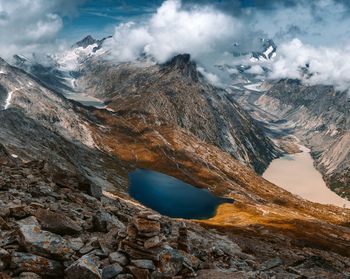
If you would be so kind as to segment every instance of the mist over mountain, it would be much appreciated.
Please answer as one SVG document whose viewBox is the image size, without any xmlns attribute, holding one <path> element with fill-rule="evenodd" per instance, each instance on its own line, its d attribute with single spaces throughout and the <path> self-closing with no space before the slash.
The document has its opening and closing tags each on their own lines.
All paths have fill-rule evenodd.
<svg viewBox="0 0 350 279">
<path fill-rule="evenodd" d="M 334 85 L 340 90 L 349 89 L 349 82 L 347 78 L 347 59 L 343 59 L 349 49 L 348 32 L 346 28 L 349 24 L 347 15 L 350 10 L 346 1 L 325 0 L 318 3 L 311 1 L 272 1 L 268 3 L 236 1 L 201 2 L 169 0 L 150 3 L 135 3 L 146 14 L 139 18 L 123 16 L 121 23 L 115 23 L 115 30 L 109 25 L 111 38 L 104 42 L 104 48 L 110 52 L 110 59 L 116 61 L 132 61 L 146 54 L 162 64 L 176 54 L 189 53 L 199 65 L 215 76 L 214 80 L 227 83 L 227 76 L 217 70 L 213 65 L 228 65 L 233 68 L 240 64 L 251 67 L 258 72 L 265 68 L 269 70 L 268 78 L 299 78 L 310 84 Z M 54 54 L 72 45 L 79 37 L 74 42 L 66 42 L 57 36 L 66 31 L 71 21 L 81 13 L 85 13 L 83 1 L 65 1 L 49 4 L 38 0 L 30 7 L 15 1 L 1 3 L 0 10 L 2 15 L 0 23 L 4 31 L 0 35 L 3 42 L 1 51 L 3 56 L 9 58 L 16 53 L 30 56 L 35 52 L 37 57 L 44 57 L 48 53 Z M 276 53 L 276 57 L 270 61 L 251 61 L 249 55 L 237 59 L 232 53 L 253 53 L 261 50 L 261 39 L 272 39 L 280 49 Z M 25 19 L 17 20 L 16 15 L 27 9 Z M 99 13 L 98 19 L 105 19 L 109 14 Z M 108 10 L 107 3 L 102 2 L 100 9 Z M 308 79 L 301 71 L 308 66 Z M 120 10 L 123 4 L 117 3 L 113 9 Z M 92 4 L 87 9 L 92 12 L 95 8 Z M 24 32 L 13 32 L 13 27 Z M 291 68 L 286 66 L 292 61 Z M 23 28 L 17 25 L 23 23 Z M 89 14 L 94 21 L 93 15 Z"/>
</svg>

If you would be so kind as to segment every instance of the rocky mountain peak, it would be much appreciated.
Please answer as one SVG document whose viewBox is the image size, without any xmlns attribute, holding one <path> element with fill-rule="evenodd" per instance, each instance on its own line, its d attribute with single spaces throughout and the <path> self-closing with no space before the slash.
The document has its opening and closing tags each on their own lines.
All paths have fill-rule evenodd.
<svg viewBox="0 0 350 279">
<path fill-rule="evenodd" d="M 180 54 L 175 56 L 171 59 L 171 60 L 162 65 L 165 69 L 168 69 L 180 71 L 184 76 L 190 78 L 194 81 L 198 81 L 199 78 L 201 74 L 198 72 L 196 63 L 195 62 L 191 60 L 191 58 L 190 54 Z"/>
<path fill-rule="evenodd" d="M 184 53 L 186 54 L 180 54 L 175 56 L 170 60 L 169 64 L 175 65 L 178 66 L 183 66 L 187 65 L 191 63 L 191 58 L 190 54 Z"/>
<path fill-rule="evenodd" d="M 277 49 L 277 45 L 275 43 L 272 39 L 267 39 L 261 38 L 260 41 L 261 45 L 261 49 L 257 51 L 253 51 L 252 54 L 252 59 L 259 60 L 269 60 L 273 58 L 276 54 Z"/>
<path fill-rule="evenodd" d="M 89 35 L 87 36 L 81 40 L 77 42 L 74 46 L 77 47 L 81 47 L 85 48 L 98 42 L 96 41 L 98 40 L 94 39 L 91 35 Z"/>
</svg>

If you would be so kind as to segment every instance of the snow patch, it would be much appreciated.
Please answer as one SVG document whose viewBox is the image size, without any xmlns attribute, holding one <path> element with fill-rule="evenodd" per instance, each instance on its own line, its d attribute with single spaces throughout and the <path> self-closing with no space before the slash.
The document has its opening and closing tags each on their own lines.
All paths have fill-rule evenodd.
<svg viewBox="0 0 350 279">
<path fill-rule="evenodd" d="M 81 61 L 94 54 L 93 49 L 99 46 L 96 44 L 92 44 L 94 45 L 90 45 L 85 48 L 81 47 L 75 48 L 64 52 L 59 56 L 57 57 L 57 61 L 61 68 L 65 70 L 71 71 L 75 70 Z"/>
<path fill-rule="evenodd" d="M 14 91 L 10 91 L 8 94 L 8 95 L 6 99 L 4 108 L 5 110 L 9 108 L 7 107 L 9 107 L 11 103 L 12 95 L 15 90 Z"/>
<path fill-rule="evenodd" d="M 264 54 L 268 60 L 270 54 L 274 51 L 274 49 L 271 45 L 264 53 Z"/>
<path fill-rule="evenodd" d="M 263 84 L 261 83 L 258 83 L 254 84 L 246 85 L 243 87 L 251 91 L 262 92 L 264 91 L 261 86 Z"/>
</svg>

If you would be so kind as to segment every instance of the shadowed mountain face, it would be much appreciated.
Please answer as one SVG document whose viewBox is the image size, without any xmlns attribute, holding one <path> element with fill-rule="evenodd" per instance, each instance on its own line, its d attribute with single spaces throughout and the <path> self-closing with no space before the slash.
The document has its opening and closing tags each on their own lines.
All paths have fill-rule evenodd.
<svg viewBox="0 0 350 279">
<path fill-rule="evenodd" d="M 253 167 L 257 172 L 262 173 L 271 160 L 275 157 L 277 153 L 273 144 L 264 134 L 258 124 L 240 107 L 238 103 L 228 96 L 226 91 L 211 85 L 206 80 L 197 70 L 196 64 L 191 60 L 189 55 L 185 54 L 175 57 L 164 65 L 147 64 L 142 62 L 136 63 L 127 63 L 116 65 L 100 60 L 92 59 L 85 63 L 83 72 L 77 83 L 88 94 L 104 99 L 110 108 L 120 115 L 146 117 L 150 116 L 158 118 L 159 124 L 164 123 L 176 125 L 192 133 L 205 142 L 216 145 L 242 162 Z"/>
<path fill-rule="evenodd" d="M 289 120 L 293 125 L 293 129 L 298 137 L 310 147 L 312 151 L 311 153 L 315 160 L 317 168 L 321 171 L 328 186 L 338 194 L 344 197 L 350 198 L 350 99 L 347 92 L 338 92 L 333 87 L 320 85 L 316 86 L 307 86 L 296 80 L 283 80 L 273 84 L 271 89 L 257 99 L 255 103 L 266 110 L 276 115 L 281 119 Z"/>
<path fill-rule="evenodd" d="M 81 114 L 80 108 L 57 93 L 45 87 L 43 83 L 25 72 L 2 61 L 0 68 L 3 73 L 0 77 L 0 88 L 3 88 L 0 95 L 3 100 L 0 104 L 1 109 L 0 114 L 1 127 L 0 132 L 0 142 L 4 145 L 16 156 L 26 161 L 31 160 L 46 160 L 58 167 L 80 174 L 86 178 L 95 181 L 101 188 L 110 186 L 110 182 L 106 181 L 106 169 L 120 168 L 119 161 L 104 154 L 96 148 L 94 137 L 89 127 L 91 122 L 87 114 Z M 108 175 L 110 180 L 115 182 L 120 179 L 117 173 Z M 103 158 L 99 161 L 95 161 L 96 156 Z M 127 183 L 123 183 L 125 189 Z"/>
</svg>

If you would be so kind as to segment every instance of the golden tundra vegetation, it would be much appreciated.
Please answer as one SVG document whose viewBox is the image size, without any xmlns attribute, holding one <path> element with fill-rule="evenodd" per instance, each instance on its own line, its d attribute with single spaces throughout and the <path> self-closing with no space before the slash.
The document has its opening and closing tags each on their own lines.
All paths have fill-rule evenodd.
<svg viewBox="0 0 350 279">
<path fill-rule="evenodd" d="M 232 198 L 236 201 L 232 204 L 223 204 L 218 208 L 215 216 L 207 220 L 194 220 L 205 227 L 218 229 L 228 235 L 240 232 L 247 236 L 278 242 L 282 245 L 291 245 L 329 250 L 346 256 L 350 256 L 350 210 L 334 206 L 313 203 L 295 196 L 260 177 L 256 173 L 213 145 L 207 144 L 200 140 L 192 134 L 174 125 L 162 124 L 154 117 L 148 116 L 147 119 L 139 115 L 135 116 L 117 116 L 107 111 L 95 110 L 94 115 L 101 125 L 93 127 L 98 145 L 106 151 L 111 153 L 134 167 L 152 169 L 170 175 L 201 188 L 207 188 L 216 195 Z"/>
</svg>

